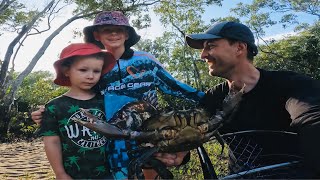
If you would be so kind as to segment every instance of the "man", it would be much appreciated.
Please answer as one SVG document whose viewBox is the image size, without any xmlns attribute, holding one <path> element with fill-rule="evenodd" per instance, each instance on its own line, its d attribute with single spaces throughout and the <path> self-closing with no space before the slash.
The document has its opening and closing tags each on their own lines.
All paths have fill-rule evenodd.
<svg viewBox="0 0 320 180">
<path fill-rule="evenodd" d="M 216 109 L 221 109 L 221 105 L 230 88 L 231 82 L 235 82 L 236 88 L 241 89 L 245 83 L 245 93 L 236 111 L 232 116 L 232 119 L 225 123 L 220 130 L 222 133 L 233 132 L 248 130 L 261 130 L 284 131 L 297 132 L 298 136 L 297 141 L 291 144 L 287 150 L 294 149 L 295 153 L 302 155 L 305 169 L 309 173 L 304 176 L 308 178 L 320 177 L 320 144 L 318 138 L 320 135 L 320 82 L 309 77 L 292 72 L 282 71 L 268 71 L 254 67 L 252 63 L 254 56 L 258 53 L 253 34 L 248 27 L 240 23 L 234 22 L 217 22 L 204 33 L 187 35 L 186 38 L 187 43 L 191 48 L 202 49 L 201 58 L 207 62 L 210 75 L 225 78 L 227 81 L 208 90 L 201 104 L 210 112 L 215 113 Z M 271 151 L 281 149 L 272 143 L 277 138 L 267 140 L 259 140 L 263 147 L 273 146 Z M 280 148 L 286 148 L 286 141 L 278 143 L 283 147 Z M 276 161 L 280 159 L 270 159 Z"/>
</svg>

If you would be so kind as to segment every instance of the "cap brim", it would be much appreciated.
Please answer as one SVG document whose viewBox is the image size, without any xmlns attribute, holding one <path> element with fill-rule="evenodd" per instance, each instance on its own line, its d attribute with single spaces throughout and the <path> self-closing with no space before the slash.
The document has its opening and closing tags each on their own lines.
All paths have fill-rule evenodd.
<svg viewBox="0 0 320 180">
<path fill-rule="evenodd" d="M 140 40 L 141 36 L 137 34 L 134 28 L 130 26 L 126 26 L 128 29 L 128 33 L 129 37 L 127 41 L 126 39 L 125 45 L 126 47 L 130 47 L 134 45 Z"/>
<path fill-rule="evenodd" d="M 53 82 L 57 85 L 64 86 L 68 86 L 72 85 L 70 83 L 69 77 L 68 79 L 64 74 L 62 70 L 62 65 L 61 67 L 62 61 L 59 60 L 54 63 L 54 67 L 56 72 L 56 77 Z"/>
<path fill-rule="evenodd" d="M 99 41 L 95 40 L 93 33 L 94 31 L 95 25 L 91 25 L 93 26 L 88 26 L 83 29 L 84 39 L 85 42 L 88 43 L 92 43 L 96 45 L 102 49 L 105 49 L 104 45 Z"/>
<path fill-rule="evenodd" d="M 189 34 L 191 35 L 186 35 L 186 41 L 188 45 L 192 48 L 197 49 L 203 49 L 203 44 L 205 40 L 215 39 L 219 39 L 223 37 L 219 36 L 218 36 L 210 34 Z"/>
<path fill-rule="evenodd" d="M 111 71 L 115 65 L 116 64 L 116 60 L 114 56 L 109 52 L 101 51 L 105 53 L 104 65 L 102 71 L 101 76 Z"/>
</svg>

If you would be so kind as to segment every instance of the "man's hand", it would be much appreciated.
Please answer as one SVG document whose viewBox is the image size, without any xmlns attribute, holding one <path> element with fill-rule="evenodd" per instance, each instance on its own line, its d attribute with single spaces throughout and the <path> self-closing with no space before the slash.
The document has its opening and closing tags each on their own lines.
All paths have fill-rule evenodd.
<svg viewBox="0 0 320 180">
<path fill-rule="evenodd" d="M 39 106 L 39 109 L 35 111 L 32 112 L 31 115 L 32 120 L 37 124 L 41 124 L 42 118 L 42 113 L 44 112 L 45 108 L 44 106 Z"/>
<path fill-rule="evenodd" d="M 154 156 L 159 160 L 164 163 L 167 167 L 175 166 L 179 166 L 183 162 L 184 158 L 189 152 L 187 150 L 186 152 L 168 153 L 155 153 Z M 156 178 L 158 174 L 154 169 L 144 169 L 143 171 L 146 179 L 156 179 Z"/>
<path fill-rule="evenodd" d="M 169 167 L 173 166 L 177 166 L 181 165 L 182 162 L 184 158 L 188 153 L 188 151 L 184 151 L 186 152 L 169 153 L 155 153 L 154 156 L 161 161 L 167 166 Z"/>
</svg>

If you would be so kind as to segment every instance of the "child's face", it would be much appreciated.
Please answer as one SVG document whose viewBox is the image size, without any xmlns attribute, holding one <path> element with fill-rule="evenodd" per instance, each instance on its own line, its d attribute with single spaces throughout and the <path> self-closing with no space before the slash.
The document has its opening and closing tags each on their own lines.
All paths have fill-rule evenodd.
<svg viewBox="0 0 320 180">
<path fill-rule="evenodd" d="M 71 65 L 70 68 L 65 71 L 65 77 L 69 77 L 71 84 L 70 88 L 74 90 L 86 91 L 91 89 L 99 80 L 101 75 L 102 69 L 104 62 L 102 59 L 98 59 L 95 57 L 77 57 Z"/>
<path fill-rule="evenodd" d="M 124 43 L 128 38 L 128 33 L 125 27 L 121 26 L 107 25 L 105 26 L 100 26 L 96 29 L 98 30 L 94 32 L 95 39 L 100 41 L 105 47 L 107 49 L 116 49 L 122 47 L 124 47 Z"/>
</svg>

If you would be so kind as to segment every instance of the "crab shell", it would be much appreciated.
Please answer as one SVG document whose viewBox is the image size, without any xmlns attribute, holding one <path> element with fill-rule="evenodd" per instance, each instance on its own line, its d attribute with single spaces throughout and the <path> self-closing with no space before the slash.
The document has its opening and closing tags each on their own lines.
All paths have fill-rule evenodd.
<svg viewBox="0 0 320 180">
<path fill-rule="evenodd" d="M 165 112 L 159 112 L 152 104 L 145 100 L 129 103 L 116 113 L 111 120 L 107 123 L 96 118 L 87 111 L 83 110 L 91 121 L 88 122 L 75 119 L 76 122 L 111 139 L 129 139 L 136 140 L 140 146 L 144 147 L 149 146 L 154 147 L 158 147 L 161 152 L 175 152 L 191 150 L 208 141 L 215 137 L 219 138 L 217 129 L 221 127 L 226 117 L 230 115 L 238 104 L 244 91 L 245 85 L 240 91 L 235 91 L 231 89 L 228 95 L 223 102 L 223 110 L 217 111 L 214 116 L 210 117 L 206 111 L 198 108 L 186 110 L 180 110 Z"/>
<path fill-rule="evenodd" d="M 210 140 L 212 136 L 214 136 L 223 119 L 220 115 L 210 118 L 205 110 L 201 109 L 179 110 L 159 113 L 156 109 L 151 106 L 145 101 L 138 101 L 140 102 L 131 103 L 127 105 L 120 111 L 107 123 L 96 118 L 84 110 L 90 121 L 75 120 L 76 122 L 109 138 L 114 139 L 132 139 L 137 141 L 140 146 L 145 147 L 149 146 L 152 147 L 159 147 L 160 152 L 176 152 L 189 150 L 193 149 Z"/>
<path fill-rule="evenodd" d="M 156 132 L 154 138 L 149 139 L 150 143 L 155 146 L 160 147 L 160 151 L 167 152 L 176 152 L 194 149 L 203 143 L 209 140 L 211 138 L 205 133 L 208 133 L 209 127 L 207 123 L 210 118 L 207 112 L 202 109 L 190 109 L 188 110 L 180 110 L 161 113 L 158 115 L 152 117 L 145 121 L 142 126 L 142 131 L 147 132 Z"/>
</svg>

